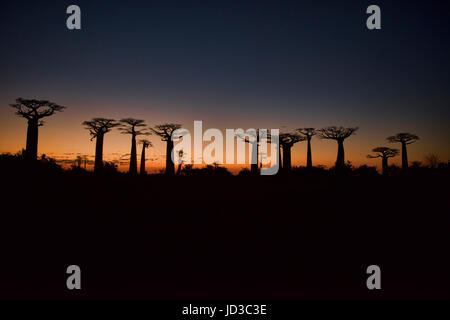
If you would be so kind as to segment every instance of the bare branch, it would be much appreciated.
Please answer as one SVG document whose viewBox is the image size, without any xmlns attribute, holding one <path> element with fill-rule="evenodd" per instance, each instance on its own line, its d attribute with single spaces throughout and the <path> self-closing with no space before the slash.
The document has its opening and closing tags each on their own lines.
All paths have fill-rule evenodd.
<svg viewBox="0 0 450 320">
<path fill-rule="evenodd" d="M 376 153 L 376 155 L 369 155 L 366 157 L 371 158 L 380 158 L 378 157 L 385 158 L 389 158 L 397 156 L 399 154 L 399 150 L 386 147 L 377 147 L 373 149 L 372 148 L 372 152 Z"/>
<path fill-rule="evenodd" d="M 296 143 L 301 141 L 305 141 L 307 138 L 296 133 L 281 133 L 279 136 L 279 141 L 280 145 L 284 148 L 286 147 L 290 148 L 291 147 Z"/>
<path fill-rule="evenodd" d="M 390 136 L 386 138 L 390 143 L 394 143 L 398 142 L 408 144 L 414 143 L 415 141 L 419 140 L 419 137 L 417 135 L 409 133 L 399 133 L 393 136 Z"/>
<path fill-rule="evenodd" d="M 20 116 L 27 119 L 28 121 L 32 121 L 39 122 L 40 119 L 51 116 L 56 112 L 62 112 L 66 107 L 54 103 L 47 100 L 25 99 L 21 98 L 17 98 L 15 103 L 9 105 L 16 110 L 16 115 Z M 43 122 L 40 122 L 40 125 L 43 125 Z"/>
<path fill-rule="evenodd" d="M 317 134 L 315 128 L 299 128 L 295 130 L 302 136 L 306 137 L 307 139 L 311 139 L 311 137 Z"/>
<path fill-rule="evenodd" d="M 332 126 L 331 126 L 323 128 L 317 130 L 318 137 L 322 139 L 340 140 L 344 140 L 355 133 L 358 129 L 358 127 L 348 128 Z"/>
<path fill-rule="evenodd" d="M 149 129 L 155 134 L 159 136 L 160 136 L 162 141 L 168 141 L 174 131 L 181 128 L 181 124 L 168 123 L 166 124 L 157 125 L 153 128 Z"/>
<path fill-rule="evenodd" d="M 85 129 L 89 130 L 90 133 L 92 138 L 91 140 L 95 138 L 99 135 L 101 135 L 106 134 L 106 133 L 111 131 L 111 129 L 115 127 L 120 126 L 120 124 L 116 122 L 117 121 L 113 119 L 99 118 L 93 118 L 93 119 L 89 121 L 85 121 L 81 124 L 85 126 Z"/>
<path fill-rule="evenodd" d="M 146 127 L 145 120 L 136 119 L 132 118 L 125 118 L 118 121 L 122 124 L 121 125 L 118 129 L 123 134 L 131 134 L 136 136 L 139 135 L 151 135 L 151 132 L 147 131 L 146 129 L 142 130 L 138 130 L 135 128 L 142 127 Z"/>
<path fill-rule="evenodd" d="M 140 141 L 139 139 L 139 144 L 142 144 L 144 148 L 153 147 L 153 144 L 151 143 L 152 142 L 146 139 L 141 139 Z"/>
</svg>

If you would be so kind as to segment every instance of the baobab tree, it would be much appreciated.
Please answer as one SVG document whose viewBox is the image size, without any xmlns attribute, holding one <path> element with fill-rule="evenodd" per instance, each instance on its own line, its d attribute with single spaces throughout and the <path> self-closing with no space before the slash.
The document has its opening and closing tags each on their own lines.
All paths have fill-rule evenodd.
<svg viewBox="0 0 450 320">
<path fill-rule="evenodd" d="M 264 133 L 260 132 L 260 129 L 256 129 L 254 133 L 255 134 L 247 132 L 247 133 L 243 135 L 237 135 L 237 137 L 243 140 L 250 145 L 250 152 L 252 156 L 256 154 L 256 159 L 252 159 L 250 170 L 251 174 L 257 175 L 262 166 L 262 162 L 259 161 L 260 153 L 260 143 L 264 142 L 267 143 L 271 143 L 272 139 L 271 134 L 267 131 Z M 278 160 L 281 168 L 281 144 L 279 144 L 279 151 Z M 245 137 L 246 134 L 249 137 Z"/>
<path fill-rule="evenodd" d="M 145 156 L 146 158 L 145 150 L 146 148 L 151 147 L 153 146 L 151 142 L 150 141 L 145 139 L 141 139 L 138 143 L 142 144 L 141 160 L 140 169 L 140 173 L 141 175 L 145 175 L 146 174 L 145 165 Z"/>
<path fill-rule="evenodd" d="M 315 128 L 301 128 L 297 129 L 297 131 L 299 134 L 307 140 L 307 168 L 312 168 L 312 155 L 311 144 L 311 140 L 314 135 L 316 135 L 316 131 Z"/>
<path fill-rule="evenodd" d="M 37 160 L 38 140 L 38 127 L 44 124 L 43 118 L 51 116 L 57 111 L 62 112 L 66 107 L 57 104 L 46 100 L 41 100 L 17 98 L 15 103 L 9 105 L 16 110 L 16 115 L 23 117 L 28 121 L 25 155 L 26 159 L 31 160 Z"/>
<path fill-rule="evenodd" d="M 91 140 L 96 139 L 95 159 L 94 168 L 94 173 L 100 173 L 103 168 L 103 149 L 104 135 L 112 130 L 112 128 L 119 126 L 120 124 L 113 119 L 98 118 L 94 118 L 89 121 L 85 121 L 82 123 L 85 127 L 89 131 L 91 136 Z"/>
<path fill-rule="evenodd" d="M 419 140 L 419 136 L 409 133 L 399 133 L 395 135 L 387 137 L 386 139 L 391 143 L 401 143 L 402 149 L 402 169 L 407 169 L 408 167 L 407 147 L 406 146 L 413 143 L 418 140 Z"/>
<path fill-rule="evenodd" d="M 140 135 L 149 135 L 150 133 L 144 129 L 145 130 L 139 130 L 138 128 L 146 127 L 145 120 L 136 119 L 132 118 L 125 118 L 120 120 L 121 126 L 119 129 L 123 134 L 130 134 L 132 138 L 131 141 L 131 147 L 129 167 L 129 174 L 136 175 L 137 173 L 137 156 L 136 137 Z"/>
<path fill-rule="evenodd" d="M 377 153 L 374 155 L 369 155 L 366 157 L 371 158 L 381 158 L 382 160 L 382 173 L 383 175 L 387 175 L 388 171 L 388 158 L 391 158 L 396 156 L 399 154 L 399 150 L 386 147 L 377 147 L 373 149 L 372 148 L 372 152 Z"/>
<path fill-rule="evenodd" d="M 178 153 L 179 162 L 178 163 L 178 168 L 176 174 L 177 176 L 181 174 L 182 166 L 182 164 L 186 161 L 183 159 L 184 153 L 184 151 L 183 150 L 179 150 Z"/>
<path fill-rule="evenodd" d="M 171 138 L 173 132 L 176 130 L 181 128 L 181 124 L 168 123 L 166 124 L 156 125 L 155 127 L 150 129 L 152 132 L 161 137 L 161 140 L 166 142 L 166 167 L 165 174 L 170 175 L 174 175 L 175 171 L 174 163 L 171 158 L 172 151 L 174 146 L 174 144 Z"/>
<path fill-rule="evenodd" d="M 279 136 L 279 142 L 283 150 L 283 170 L 288 171 L 292 170 L 291 169 L 291 149 L 295 143 L 306 140 L 306 138 L 299 135 L 295 133 L 281 133 Z"/>
<path fill-rule="evenodd" d="M 348 128 L 331 126 L 316 130 L 319 138 L 324 139 L 336 140 L 338 144 L 338 150 L 336 164 L 335 164 L 337 169 L 341 169 L 344 167 L 345 163 L 344 140 L 354 134 L 358 129 L 358 127 Z"/>
</svg>

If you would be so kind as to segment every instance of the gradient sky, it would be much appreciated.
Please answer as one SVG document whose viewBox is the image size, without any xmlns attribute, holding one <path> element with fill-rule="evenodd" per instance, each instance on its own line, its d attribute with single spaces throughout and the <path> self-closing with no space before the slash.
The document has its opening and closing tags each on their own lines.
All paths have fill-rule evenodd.
<svg viewBox="0 0 450 320">
<path fill-rule="evenodd" d="M 450 160 L 450 61 L 450 9 L 445 1 L 220 1 L 18 1 L 0 4 L 0 33 L 2 48 L 0 55 L 0 152 L 15 152 L 25 146 L 26 121 L 14 115 L 14 110 L 8 106 L 17 97 L 45 99 L 67 106 L 67 110 L 49 118 L 39 132 L 39 152 L 59 158 L 73 159 L 77 154 L 93 155 L 95 146 L 80 123 L 93 117 L 131 117 L 144 119 L 151 125 L 167 122 L 183 123 L 190 130 L 194 120 L 203 120 L 203 128 L 278 128 L 287 131 L 300 127 L 319 127 L 331 125 L 359 126 L 360 130 L 345 142 L 346 159 L 358 164 L 378 165 L 379 160 L 365 159 L 372 148 L 379 146 L 401 147 L 386 143 L 385 137 L 400 132 L 413 132 L 422 139 L 409 147 L 409 159 L 423 161 L 426 154 L 435 153 L 444 161 Z M 130 137 L 113 131 L 105 138 L 105 159 L 118 159 L 130 152 Z M 313 162 L 330 166 L 335 160 L 337 147 L 335 142 L 313 139 Z M 71 31 L 66 28 L 66 7 L 72 4 L 80 5 L 82 14 L 82 31 Z M 381 7 L 382 30 L 370 31 L 366 28 L 366 7 L 374 3 Z M 166 149 L 156 136 L 151 136 L 150 140 L 156 145 L 148 151 L 156 167 L 161 163 Z M 306 143 L 298 143 L 293 150 L 293 165 L 305 165 Z M 391 161 L 399 164 L 399 157 Z"/>
</svg>

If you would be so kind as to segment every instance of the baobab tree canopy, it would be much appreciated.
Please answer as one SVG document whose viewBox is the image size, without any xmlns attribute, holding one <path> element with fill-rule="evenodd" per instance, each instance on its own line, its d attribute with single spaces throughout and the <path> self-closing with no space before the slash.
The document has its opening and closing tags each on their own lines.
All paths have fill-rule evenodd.
<svg viewBox="0 0 450 320">
<path fill-rule="evenodd" d="M 118 121 L 123 125 L 118 129 L 124 134 L 142 135 L 146 134 L 145 135 L 151 134 L 145 130 L 138 130 L 135 128 L 142 127 L 146 127 L 145 120 L 136 119 L 132 118 L 125 118 Z"/>
<path fill-rule="evenodd" d="M 312 136 L 316 135 L 316 132 L 315 128 L 300 128 L 295 130 L 301 135 L 306 137 L 307 138 L 311 138 Z"/>
<path fill-rule="evenodd" d="M 144 148 L 151 147 L 153 147 L 152 143 L 150 143 L 152 142 L 146 139 L 141 139 L 140 141 L 139 139 L 139 144 L 142 144 Z"/>
<path fill-rule="evenodd" d="M 166 124 L 156 125 L 155 127 L 150 129 L 151 131 L 162 138 L 161 140 L 164 141 L 169 141 L 171 136 L 174 131 L 181 128 L 181 124 L 168 123 Z"/>
<path fill-rule="evenodd" d="M 292 147 L 295 143 L 306 140 L 306 137 L 303 137 L 298 134 L 294 133 L 281 133 L 279 136 L 280 145 L 283 147 Z"/>
<path fill-rule="evenodd" d="M 16 109 L 16 114 L 29 120 L 29 121 L 36 120 L 53 115 L 56 111 L 63 111 L 66 107 L 54 103 L 47 100 L 25 99 L 21 98 L 17 98 L 15 103 L 9 105 Z M 38 124 L 42 125 L 42 121 Z"/>
<path fill-rule="evenodd" d="M 415 141 L 419 140 L 419 137 L 417 135 L 409 133 L 399 133 L 393 136 L 390 136 L 386 138 L 389 142 L 393 143 L 398 142 L 408 144 L 414 143 Z"/>
<path fill-rule="evenodd" d="M 386 147 L 377 147 L 373 149 L 372 148 L 372 152 L 377 153 L 374 155 L 369 155 L 366 157 L 371 158 L 378 158 L 382 157 L 389 158 L 394 157 L 399 154 L 399 150 Z"/>
<path fill-rule="evenodd" d="M 358 127 L 348 128 L 332 126 L 331 126 L 320 129 L 317 130 L 317 131 L 319 138 L 324 139 L 339 140 L 343 140 L 354 134 L 358 129 Z"/>
<path fill-rule="evenodd" d="M 93 118 L 93 119 L 89 121 L 85 121 L 82 123 L 85 127 L 90 132 L 91 136 L 91 140 L 99 136 L 111 131 L 111 129 L 120 125 L 120 124 L 116 122 L 117 121 L 113 119 L 99 118 Z"/>
</svg>

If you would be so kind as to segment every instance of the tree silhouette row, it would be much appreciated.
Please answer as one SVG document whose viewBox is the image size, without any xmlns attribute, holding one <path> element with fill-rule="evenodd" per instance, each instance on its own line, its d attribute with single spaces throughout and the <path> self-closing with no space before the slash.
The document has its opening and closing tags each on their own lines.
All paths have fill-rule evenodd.
<svg viewBox="0 0 450 320">
<path fill-rule="evenodd" d="M 131 147 L 129 167 L 129 174 L 137 175 L 137 137 L 154 134 L 160 137 L 162 141 L 166 142 L 166 163 L 165 174 L 170 175 L 175 175 L 175 167 L 171 155 L 174 145 L 171 138 L 174 131 L 181 128 L 181 124 L 169 123 L 157 125 L 152 128 L 148 128 L 143 119 L 125 118 L 118 121 L 111 119 L 98 117 L 81 123 L 90 132 L 91 140 L 96 139 L 94 173 L 101 173 L 104 166 L 103 153 L 104 135 L 116 127 L 124 134 L 131 134 Z M 307 141 L 307 168 L 312 168 L 312 150 L 311 143 L 312 137 L 316 135 L 321 139 L 335 140 L 338 145 L 337 157 L 335 164 L 336 169 L 342 169 L 345 165 L 344 141 L 356 133 L 358 127 L 347 128 L 334 126 L 330 126 L 319 129 L 311 128 L 299 128 L 293 133 L 281 133 L 279 137 L 279 164 L 283 171 L 290 171 L 292 166 L 291 161 L 291 148 L 300 141 Z M 36 160 L 38 147 L 38 128 L 44 124 L 43 118 L 51 116 L 57 112 L 63 111 L 67 107 L 45 100 L 17 98 L 15 103 L 9 105 L 16 110 L 16 115 L 24 118 L 28 121 L 25 157 L 29 160 Z M 409 133 L 400 133 L 386 138 L 389 143 L 401 143 L 402 169 L 408 169 L 407 145 L 420 139 L 417 135 Z M 367 155 L 368 158 L 382 158 L 382 173 L 387 175 L 388 159 L 399 154 L 399 150 L 386 147 L 377 147 L 371 150 L 376 154 Z M 257 173 L 259 165 L 258 160 L 259 145 L 261 140 L 258 129 L 252 147 L 252 152 L 257 154 L 257 159 L 251 165 L 251 173 Z M 145 149 L 153 145 L 149 141 L 143 138 L 140 142 L 142 146 L 140 173 L 145 175 Z M 266 140 L 270 143 L 271 136 L 267 135 Z M 243 141 L 250 142 L 245 137 Z M 281 153 L 283 157 L 281 162 Z"/>
</svg>

